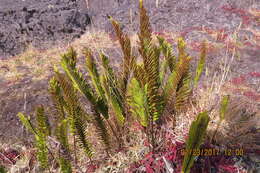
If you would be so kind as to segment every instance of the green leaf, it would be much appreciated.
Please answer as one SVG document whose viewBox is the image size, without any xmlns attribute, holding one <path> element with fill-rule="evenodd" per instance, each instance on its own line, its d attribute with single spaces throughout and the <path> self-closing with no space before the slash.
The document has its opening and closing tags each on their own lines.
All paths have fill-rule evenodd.
<svg viewBox="0 0 260 173">
<path fill-rule="evenodd" d="M 35 135 L 38 135 L 30 120 L 27 116 L 20 112 L 16 115 L 18 116 L 20 120 L 23 124 L 29 131 Z"/>
<path fill-rule="evenodd" d="M 196 88 L 199 80 L 203 71 L 205 66 L 206 56 L 206 44 L 205 41 L 202 45 L 201 53 L 199 62 L 198 63 L 196 70 L 196 74 L 194 78 L 194 88 Z"/>
<path fill-rule="evenodd" d="M 175 62 L 176 60 L 175 55 L 174 57 L 173 52 L 171 44 L 169 43 L 163 38 L 159 36 L 157 36 L 158 42 L 159 40 L 160 48 L 161 49 L 166 61 L 170 71 L 172 72 L 174 68 L 176 62 Z"/>
<path fill-rule="evenodd" d="M 220 107 L 220 121 L 223 121 L 225 117 L 225 115 L 227 111 L 228 106 L 230 97 L 229 95 L 224 95 L 226 96 L 223 96 Z"/>
<path fill-rule="evenodd" d="M 45 136 L 50 136 L 51 134 L 51 130 L 48 118 L 44 112 L 44 108 L 43 106 L 39 106 L 38 108 L 37 106 L 36 113 L 36 117 L 38 125 L 37 124 L 39 133 Z"/>
<path fill-rule="evenodd" d="M 194 163 L 195 155 L 191 152 L 198 149 L 200 149 L 200 146 L 203 142 L 204 136 L 205 136 L 209 121 L 210 121 L 210 119 L 207 112 L 201 112 L 203 113 L 199 113 L 196 120 L 192 122 L 189 132 L 189 136 L 186 142 L 186 151 L 187 151 L 184 156 L 184 160 L 182 166 L 182 172 L 187 173 L 189 173 Z"/>
<path fill-rule="evenodd" d="M 142 126 L 147 127 L 149 123 L 148 124 L 149 115 L 149 111 L 147 93 L 147 84 L 146 87 L 143 89 L 142 89 L 138 81 L 134 78 L 132 78 L 128 89 L 129 95 L 129 99 L 128 104 L 130 105 L 131 109 L 131 111 L 133 114 L 141 124 Z"/>
</svg>

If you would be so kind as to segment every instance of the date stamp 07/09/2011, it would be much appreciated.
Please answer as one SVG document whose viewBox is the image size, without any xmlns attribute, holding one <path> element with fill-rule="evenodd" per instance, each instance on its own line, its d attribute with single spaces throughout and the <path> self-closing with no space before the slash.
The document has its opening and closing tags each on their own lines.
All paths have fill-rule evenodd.
<svg viewBox="0 0 260 173">
<path fill-rule="evenodd" d="M 181 155 L 185 155 L 187 153 L 191 154 L 195 156 L 217 156 L 221 155 L 228 156 L 243 156 L 244 154 L 244 150 L 242 148 L 232 149 L 226 149 L 222 150 L 211 148 L 207 148 L 209 149 L 182 149 L 181 151 Z"/>
</svg>

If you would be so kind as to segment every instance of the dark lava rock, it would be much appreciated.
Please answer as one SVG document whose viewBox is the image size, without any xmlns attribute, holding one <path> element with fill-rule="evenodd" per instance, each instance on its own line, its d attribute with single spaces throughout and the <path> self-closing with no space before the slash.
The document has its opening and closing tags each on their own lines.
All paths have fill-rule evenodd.
<svg viewBox="0 0 260 173">
<path fill-rule="evenodd" d="M 75 38 L 80 37 L 80 35 L 84 33 L 86 26 L 90 24 L 90 18 L 87 10 L 86 5 L 84 0 L 10 0 L 0 0 L 0 54 L 5 56 L 10 55 L 14 55 L 22 51 L 30 44 L 37 47 L 41 47 L 45 43 L 54 43 L 57 41 L 69 41 Z"/>
</svg>

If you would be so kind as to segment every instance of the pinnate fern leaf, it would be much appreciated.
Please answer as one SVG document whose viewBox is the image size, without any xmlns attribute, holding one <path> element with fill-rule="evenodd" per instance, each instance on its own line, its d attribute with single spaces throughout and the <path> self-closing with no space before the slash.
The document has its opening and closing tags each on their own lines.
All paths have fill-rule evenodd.
<svg viewBox="0 0 260 173">
<path fill-rule="evenodd" d="M 131 111 L 133 114 L 135 116 L 142 126 L 147 127 L 149 123 L 149 111 L 147 93 L 147 84 L 143 89 L 141 86 L 138 81 L 134 78 L 131 79 L 130 85 L 128 89 L 129 95 L 128 103 L 130 106 L 131 107 Z"/>
<path fill-rule="evenodd" d="M 64 97 L 69 106 L 69 110 L 68 111 L 70 115 L 72 132 L 77 136 L 78 142 L 82 147 L 87 155 L 91 158 L 92 154 L 92 152 L 90 148 L 90 144 L 88 142 L 86 138 L 85 129 L 86 126 L 84 121 L 83 120 L 84 118 L 82 117 L 87 116 L 84 112 L 80 105 L 79 100 L 76 94 L 76 92 L 74 88 L 68 81 L 65 77 L 65 76 L 57 72 L 56 73 L 56 78 L 59 82 L 64 92 Z"/>
<path fill-rule="evenodd" d="M 189 173 L 191 168 L 193 165 L 195 156 L 192 152 L 200 148 L 200 146 L 202 143 L 205 136 L 207 127 L 210 120 L 210 119 L 206 110 L 205 112 L 199 113 L 196 120 L 192 122 L 189 132 L 189 136 L 186 142 L 186 151 L 187 151 L 184 156 L 184 160 L 182 166 L 182 172 L 185 173 Z"/>
<path fill-rule="evenodd" d="M 164 56 L 167 62 L 167 64 L 169 68 L 170 72 L 172 72 L 173 71 L 176 59 L 174 55 L 173 56 L 173 52 L 171 44 L 166 41 L 163 37 L 158 36 L 157 38 L 159 42 L 160 46 L 160 50 L 161 49 Z"/>
<path fill-rule="evenodd" d="M 136 57 L 132 56 L 132 51 L 130 39 L 127 35 L 128 34 L 123 33 L 123 32 L 120 26 L 117 21 L 116 21 L 111 17 L 109 17 L 120 44 L 121 48 L 121 49 L 123 52 L 123 61 L 122 68 L 123 66 L 122 73 L 122 77 L 120 81 L 122 81 L 121 86 L 122 94 L 125 95 L 127 85 L 130 73 L 133 66 L 134 60 L 135 62 L 135 58 Z"/>
<path fill-rule="evenodd" d="M 196 73 L 194 79 L 194 88 L 196 88 L 199 80 L 203 71 L 205 66 L 206 56 L 206 44 L 205 41 L 202 45 L 200 57 L 196 70 Z"/>
<path fill-rule="evenodd" d="M 170 75 L 167 80 L 166 84 L 164 88 L 164 99 L 166 103 L 166 105 L 169 105 L 174 97 L 176 97 L 176 94 L 178 90 L 179 87 L 180 89 L 180 84 L 184 78 L 184 77 L 187 73 L 189 69 L 189 65 L 191 58 L 189 57 L 184 57 L 180 59 L 179 59 L 174 70 Z"/>
<path fill-rule="evenodd" d="M 99 98 L 104 100 L 105 101 L 104 91 L 101 85 L 100 80 L 100 79 L 96 63 L 94 58 L 90 49 L 86 48 L 85 47 L 84 53 L 86 57 L 86 65 L 88 72 L 88 73 L 90 76 L 95 89 L 97 94 Z"/>
<path fill-rule="evenodd" d="M 104 102 L 103 101 L 99 101 L 96 97 L 95 99 L 94 93 L 92 89 L 85 79 L 83 77 L 82 73 L 81 73 L 69 62 L 71 61 L 69 56 L 66 54 L 62 57 L 62 61 L 61 64 L 67 75 L 73 83 L 73 86 L 81 93 L 87 98 L 94 107 L 96 109 L 105 117 L 108 118 L 108 109 Z"/>
</svg>

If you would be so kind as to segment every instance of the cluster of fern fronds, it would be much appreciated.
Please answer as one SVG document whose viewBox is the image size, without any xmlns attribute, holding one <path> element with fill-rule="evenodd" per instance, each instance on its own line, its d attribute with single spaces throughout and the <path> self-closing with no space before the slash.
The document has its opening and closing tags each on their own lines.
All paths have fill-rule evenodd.
<svg viewBox="0 0 260 173">
<path fill-rule="evenodd" d="M 196 69 L 196 73 L 192 75 L 190 68 L 191 57 L 185 52 L 185 41 L 180 37 L 177 44 L 178 56 L 174 54 L 172 46 L 163 38 L 158 36 L 156 45 L 152 39 L 152 33 L 149 18 L 141 0 L 140 1 L 140 18 L 139 47 L 138 51 L 141 57 L 134 56 L 133 49 L 131 45 L 130 38 L 122 31 L 120 26 L 112 17 L 108 17 L 112 24 L 123 52 L 123 63 L 119 72 L 114 71 L 109 62 L 109 57 L 103 52 L 98 52 L 99 56 L 95 57 L 91 49 L 85 48 L 83 52 L 86 59 L 86 63 L 87 77 L 77 68 L 77 52 L 72 48 L 62 56 L 61 64 L 63 71 L 59 71 L 56 66 L 54 69 L 55 74 L 49 83 L 49 91 L 51 95 L 53 103 L 52 114 L 54 121 L 52 124 L 53 129 L 50 128 L 50 124 L 42 106 L 37 109 L 36 113 L 38 122 L 37 126 L 33 126 L 30 120 L 21 113 L 17 114 L 25 126 L 30 129 L 35 136 L 36 144 L 38 151 L 37 155 L 42 168 L 44 169 L 48 168 L 48 138 L 51 136 L 59 142 L 59 151 L 57 156 L 51 155 L 58 161 L 62 172 L 72 172 L 72 169 L 77 169 L 77 165 L 73 162 L 71 141 L 69 143 L 69 134 L 74 137 L 75 141 L 83 150 L 90 159 L 93 158 L 94 148 L 88 140 L 87 129 L 90 125 L 95 128 L 94 133 L 102 141 L 105 151 L 109 154 L 116 147 L 115 142 L 120 147 L 124 146 L 123 137 L 127 132 L 129 124 L 134 121 L 138 121 L 143 126 L 144 132 L 150 144 L 151 151 L 156 152 L 156 148 L 158 144 L 157 137 L 157 133 L 160 129 L 161 124 L 168 120 L 167 117 L 172 116 L 173 118 L 187 109 L 192 91 L 196 87 L 204 68 L 206 55 L 206 45 L 203 44 L 199 62 Z M 198 148 L 202 142 L 209 120 L 207 110 L 198 115 L 197 120 L 191 125 L 190 136 L 187 146 L 191 148 Z M 183 169 L 185 173 L 191 166 L 192 156 L 185 156 Z M 85 99 L 89 102 L 90 110 L 86 111 L 80 99 Z M 97 59 L 101 62 L 101 67 L 98 66 Z"/>
</svg>

